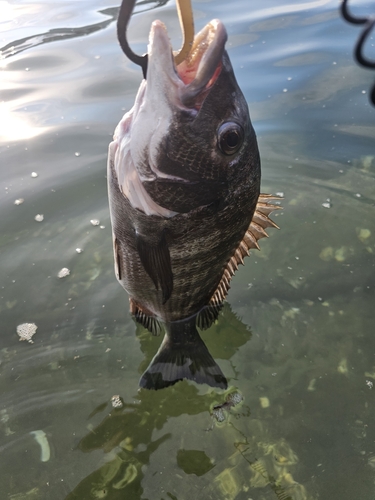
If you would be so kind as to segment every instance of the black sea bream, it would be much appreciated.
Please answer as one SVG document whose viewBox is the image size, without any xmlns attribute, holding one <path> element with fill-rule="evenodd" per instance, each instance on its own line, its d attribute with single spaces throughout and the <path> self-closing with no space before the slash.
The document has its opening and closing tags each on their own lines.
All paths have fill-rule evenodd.
<svg viewBox="0 0 375 500">
<path fill-rule="evenodd" d="M 201 340 L 196 327 L 206 328 L 215 320 L 228 291 L 230 279 L 251 248 L 258 248 L 257 240 L 267 235 L 263 228 L 276 225 L 266 216 L 277 207 L 267 203 L 273 197 L 260 194 L 260 162 L 256 138 L 250 119 L 247 104 L 235 78 L 225 46 L 227 35 L 224 25 L 218 20 L 212 20 L 195 38 L 189 57 L 176 68 L 166 28 L 159 20 L 152 24 L 148 49 L 147 79 L 142 80 L 133 108 L 120 120 L 109 148 L 108 174 L 109 200 L 112 225 L 116 276 L 130 297 L 130 309 L 135 318 L 153 333 L 158 333 L 164 324 L 166 332 L 162 345 L 140 381 L 141 387 L 159 389 L 184 378 L 219 387 L 226 387 L 226 379 Z"/>
</svg>

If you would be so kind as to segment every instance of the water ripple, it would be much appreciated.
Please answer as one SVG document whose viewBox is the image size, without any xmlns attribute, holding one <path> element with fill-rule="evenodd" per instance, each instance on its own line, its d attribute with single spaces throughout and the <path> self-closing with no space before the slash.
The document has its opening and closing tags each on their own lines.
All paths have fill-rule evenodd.
<svg viewBox="0 0 375 500">
<path fill-rule="evenodd" d="M 110 18 L 100 22 L 73 28 L 67 27 L 51 29 L 46 32 L 22 38 L 8 43 L 0 48 L 0 59 L 5 59 L 20 53 L 36 46 L 53 42 L 83 37 L 105 29 L 111 24 L 117 20 L 119 7 L 113 7 L 99 10 L 98 13 Z M 138 3 L 135 13 L 139 13 L 165 5 L 170 0 L 145 0 Z M 151 6 L 148 4 L 154 4 Z"/>
</svg>

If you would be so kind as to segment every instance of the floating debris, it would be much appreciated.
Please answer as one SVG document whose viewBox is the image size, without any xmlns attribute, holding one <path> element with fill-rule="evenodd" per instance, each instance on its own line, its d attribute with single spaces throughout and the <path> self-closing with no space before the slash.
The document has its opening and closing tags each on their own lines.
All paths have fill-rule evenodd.
<svg viewBox="0 0 375 500">
<path fill-rule="evenodd" d="M 38 173 L 34 172 L 32 172 L 31 175 L 32 178 L 37 178 L 38 177 Z"/>
<path fill-rule="evenodd" d="M 363 228 L 357 228 L 357 234 L 358 238 L 362 243 L 366 243 L 367 239 L 371 236 L 371 232 L 369 229 Z"/>
<path fill-rule="evenodd" d="M 369 380 L 366 380 L 366 384 L 369 389 L 372 389 L 373 387 L 373 382 Z"/>
<path fill-rule="evenodd" d="M 270 484 L 270 478 L 264 463 L 264 459 L 260 459 L 250 464 L 250 468 L 254 474 L 250 481 L 251 486 L 257 488 L 263 488 L 269 484 Z"/>
<path fill-rule="evenodd" d="M 328 209 L 331 208 L 332 205 L 331 204 L 329 199 L 327 199 L 327 201 L 323 203 L 322 204 L 323 207 Z"/>
<path fill-rule="evenodd" d="M 34 336 L 37 330 L 37 326 L 33 323 L 24 323 L 17 326 L 17 333 L 20 338 L 18 339 L 21 341 L 28 341 L 29 343 L 33 343 L 32 337 Z"/>
<path fill-rule="evenodd" d="M 90 219 L 90 223 L 94 226 L 99 226 L 100 222 L 100 220 L 96 219 L 92 219 L 91 221 Z"/>
<path fill-rule="evenodd" d="M 113 408 L 121 408 L 123 407 L 123 403 L 119 395 L 114 395 L 113 397 L 112 395 L 111 401 Z"/>
<path fill-rule="evenodd" d="M 100 225 L 100 229 L 104 229 L 106 227 L 104 225 Z"/>
<path fill-rule="evenodd" d="M 22 205 L 20 204 L 24 203 L 24 199 L 23 198 L 19 198 L 20 199 L 16 199 L 14 202 L 15 205 Z"/>
<path fill-rule="evenodd" d="M 216 408 L 213 409 L 212 414 L 213 417 L 218 423 L 222 423 L 225 419 L 225 415 L 223 410 L 220 406 L 219 408 L 216 409 Z"/>
<path fill-rule="evenodd" d="M 337 366 L 337 371 L 342 374 L 346 374 L 348 373 L 347 360 L 348 359 L 344 358 L 339 362 L 338 368 Z"/>
<path fill-rule="evenodd" d="M 369 172 L 372 166 L 373 161 L 375 158 L 375 156 L 368 155 L 361 158 L 362 168 L 364 171 Z"/>
<path fill-rule="evenodd" d="M 343 262 L 353 255 L 354 251 L 352 247 L 343 246 L 335 250 L 333 247 L 327 247 L 322 250 L 319 255 L 320 259 L 327 262 L 333 259 L 334 259 L 338 262 Z"/>
<path fill-rule="evenodd" d="M 328 261 L 332 259 L 334 256 L 334 251 L 333 247 L 329 246 L 328 246 L 321 251 L 319 255 L 320 259 L 324 261 Z"/>
<path fill-rule="evenodd" d="M 80 152 L 76 152 L 74 153 L 76 157 L 78 157 L 82 154 Z"/>
<path fill-rule="evenodd" d="M 314 378 L 312 379 L 311 379 L 307 388 L 308 391 L 315 391 L 316 389 L 316 379 Z"/>
<path fill-rule="evenodd" d="M 228 498 L 235 499 L 240 492 L 240 483 L 239 478 L 236 473 L 236 467 L 226 468 L 216 476 L 213 482 L 220 493 L 216 496 L 219 498 Z"/>
<path fill-rule="evenodd" d="M 8 498 L 8 500 L 38 500 L 42 497 L 41 496 L 38 486 L 28 491 L 14 494 L 11 494 Z"/>
<path fill-rule="evenodd" d="M 127 437 L 119 443 L 119 446 L 123 449 L 131 452 L 132 450 L 133 452 L 134 447 L 132 443 L 132 438 L 128 437 Z"/>
<path fill-rule="evenodd" d="M 44 215 L 42 214 L 38 214 L 34 217 L 35 221 L 40 222 L 42 222 L 44 219 Z"/>
<path fill-rule="evenodd" d="M 76 253 L 81 254 L 83 251 L 84 250 L 80 248 L 76 248 Z"/>
<path fill-rule="evenodd" d="M 335 260 L 337 260 L 339 262 L 344 262 L 347 254 L 346 248 L 344 247 L 342 247 L 337 250 L 336 249 L 335 256 Z"/>
<path fill-rule="evenodd" d="M 243 401 L 243 397 L 240 393 L 236 391 L 227 395 L 224 403 L 219 404 L 214 406 L 212 412 L 212 418 L 218 422 L 218 423 L 222 423 L 225 419 L 225 415 L 224 411 L 229 411 L 233 407 L 237 405 Z M 213 423 L 212 426 L 206 430 L 211 430 L 213 427 Z"/>
<path fill-rule="evenodd" d="M 291 309 L 284 311 L 280 321 L 282 323 L 280 324 L 285 324 L 290 320 L 295 320 L 295 319 L 300 313 L 300 309 L 295 307 L 292 307 Z"/>
<path fill-rule="evenodd" d="M 239 392 L 236 392 L 229 394 L 226 399 L 226 403 L 223 403 L 229 407 L 235 406 L 242 402 L 244 398 L 243 397 Z"/>
<path fill-rule="evenodd" d="M 38 430 L 34 431 L 31 431 L 30 434 L 33 435 L 38 444 L 40 445 L 41 449 L 41 454 L 40 458 L 42 462 L 47 462 L 50 458 L 50 448 L 48 440 L 46 434 L 43 430 Z"/>
<path fill-rule="evenodd" d="M 343 246 L 341 247 L 335 251 L 335 260 L 339 262 L 343 262 L 354 253 L 353 249 L 346 246 Z"/>
<path fill-rule="evenodd" d="M 113 483 L 113 488 L 118 490 L 124 488 L 135 480 L 138 474 L 137 468 L 134 464 L 130 463 L 127 467 L 125 471 L 125 473 L 122 479 L 121 479 L 115 483 Z"/>
<path fill-rule="evenodd" d="M 70 270 L 67 268 L 62 268 L 59 272 L 57 276 L 59 277 L 57 278 L 63 278 L 69 275 L 70 275 Z"/>
<path fill-rule="evenodd" d="M 261 407 L 264 409 L 269 407 L 270 406 L 270 402 L 268 397 L 260 397 L 259 399 Z"/>
</svg>

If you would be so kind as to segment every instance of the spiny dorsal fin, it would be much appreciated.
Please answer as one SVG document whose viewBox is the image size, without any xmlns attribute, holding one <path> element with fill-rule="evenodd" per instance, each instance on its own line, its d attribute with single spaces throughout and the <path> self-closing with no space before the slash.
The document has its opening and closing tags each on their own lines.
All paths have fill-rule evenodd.
<svg viewBox="0 0 375 500">
<path fill-rule="evenodd" d="M 149 330 L 152 334 L 156 336 L 160 335 L 162 328 L 159 320 L 148 311 L 147 311 L 136 303 L 132 298 L 129 299 L 130 307 L 130 312 L 134 317 L 136 321 Z"/>
<path fill-rule="evenodd" d="M 269 227 L 280 228 L 267 216 L 273 211 L 281 209 L 281 206 L 269 202 L 273 200 L 279 200 L 283 198 L 266 194 L 261 194 L 260 193 L 252 220 L 243 238 L 235 252 L 227 264 L 220 282 L 215 292 L 210 300 L 209 305 L 217 308 L 221 305 L 229 291 L 231 278 L 235 274 L 239 264 L 244 264 L 243 258 L 249 255 L 250 250 L 253 248 L 260 250 L 258 240 L 268 236 L 265 229 Z"/>
</svg>

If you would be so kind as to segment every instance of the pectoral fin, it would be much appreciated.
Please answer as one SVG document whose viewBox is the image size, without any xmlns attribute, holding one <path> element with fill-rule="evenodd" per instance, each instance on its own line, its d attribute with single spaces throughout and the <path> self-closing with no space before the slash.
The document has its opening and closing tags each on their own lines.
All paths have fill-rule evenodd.
<svg viewBox="0 0 375 500">
<path fill-rule="evenodd" d="M 115 273 L 118 280 L 121 281 L 122 277 L 122 272 L 121 261 L 120 248 L 120 244 L 117 238 L 114 238 L 114 255 Z"/>
<path fill-rule="evenodd" d="M 152 245 L 137 233 L 136 238 L 137 249 L 143 266 L 146 271 L 152 280 L 157 290 L 161 289 L 162 293 L 162 300 L 164 305 L 170 297 L 173 289 L 173 276 L 169 249 L 165 233 L 163 230 L 159 243 L 156 245 Z"/>
</svg>

